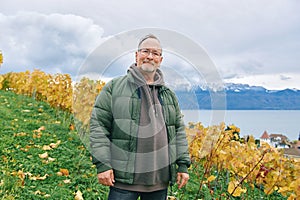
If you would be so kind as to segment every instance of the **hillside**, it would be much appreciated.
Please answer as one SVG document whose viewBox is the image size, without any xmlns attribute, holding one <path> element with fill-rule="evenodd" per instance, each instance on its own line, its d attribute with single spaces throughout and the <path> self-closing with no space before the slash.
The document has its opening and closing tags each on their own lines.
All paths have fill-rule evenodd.
<svg viewBox="0 0 300 200">
<path fill-rule="evenodd" d="M 96 171 L 90 160 L 90 155 L 81 141 L 76 132 L 69 127 L 73 120 L 68 113 L 53 109 L 47 103 L 36 101 L 32 98 L 0 90 L 0 149 L 1 155 L 0 160 L 1 164 L 0 185 L 0 199 L 6 200 L 23 199 L 73 199 L 77 200 L 90 199 L 107 199 L 108 187 L 101 186 L 96 179 Z M 213 166 L 211 159 L 203 158 L 203 161 L 209 163 L 195 162 L 190 169 L 190 179 L 186 187 L 180 190 L 174 185 L 172 194 L 183 200 L 203 198 L 212 199 L 222 196 L 227 199 L 237 199 L 233 197 L 240 196 L 245 199 L 288 199 L 275 191 L 267 194 L 260 187 L 254 188 L 250 187 L 246 181 L 240 183 L 244 192 L 240 192 L 241 186 L 231 187 L 233 178 L 241 178 L 237 173 L 229 179 L 229 174 L 226 170 L 225 166 L 218 171 Z M 235 149 L 243 154 L 234 153 L 238 159 L 235 165 L 238 172 L 244 169 L 243 173 L 251 173 L 254 171 L 239 165 L 245 163 L 240 159 L 247 159 L 249 156 L 245 153 L 249 150 L 256 152 L 251 154 L 251 165 L 257 166 L 262 160 L 264 156 L 259 159 L 261 152 L 257 149 L 254 141 L 249 141 L 255 146 L 248 145 L 232 140 L 225 139 L 224 142 L 234 142 L 242 148 L 250 148 L 241 150 Z M 191 142 L 195 147 L 190 146 L 191 153 L 197 153 L 192 157 L 197 158 L 199 153 L 199 144 L 205 144 L 210 141 L 201 141 L 195 137 L 195 142 Z M 222 132 L 221 136 L 232 137 L 233 131 L 236 135 L 239 129 L 232 126 Z M 202 135 L 212 134 L 199 123 L 189 130 L 192 131 L 201 131 Z M 224 159 L 221 163 L 231 163 L 232 159 L 226 159 L 225 155 L 232 155 L 232 150 L 227 154 L 224 150 L 227 148 L 225 144 L 221 144 Z M 209 177 L 209 182 L 208 186 L 204 181 L 204 172 L 207 172 L 205 179 Z M 217 157 L 217 149 L 213 149 L 214 157 Z M 288 184 L 295 184 L 294 179 L 290 179 Z M 267 187 L 274 187 L 273 183 L 265 185 Z M 287 174 L 292 174 L 291 170 L 287 169 Z M 214 131 L 214 134 L 219 134 L 219 131 Z M 215 144 L 214 148 L 218 148 L 219 146 Z M 210 166 L 206 170 L 204 166 Z M 273 179 L 265 179 L 266 182 Z M 271 159 L 275 162 L 278 159 Z M 288 190 L 293 189 L 292 185 Z M 251 166 L 248 162 L 246 166 Z M 284 171 L 281 167 L 279 171 Z"/>
<path fill-rule="evenodd" d="M 52 109 L 49 105 L 43 102 L 38 102 L 31 98 L 0 90 L 0 155 L 0 168 L 1 172 L 0 177 L 1 182 L 0 187 L 0 199 L 74 199 L 75 195 L 81 192 L 86 199 L 96 199 L 100 196 L 105 197 L 107 189 L 98 184 L 96 177 L 96 171 L 90 160 L 90 156 L 75 131 L 69 129 L 71 120 L 68 114 Z"/>
</svg>

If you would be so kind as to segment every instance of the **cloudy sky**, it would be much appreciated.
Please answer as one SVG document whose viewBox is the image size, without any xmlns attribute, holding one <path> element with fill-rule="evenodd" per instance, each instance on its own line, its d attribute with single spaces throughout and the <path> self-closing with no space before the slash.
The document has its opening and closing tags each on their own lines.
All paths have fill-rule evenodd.
<svg viewBox="0 0 300 200">
<path fill-rule="evenodd" d="M 1 0 L 0 21 L 0 48 L 4 57 L 4 62 L 0 68 L 0 74 L 37 69 L 50 73 L 69 73 L 75 76 L 86 59 L 97 47 L 116 35 L 127 31 L 152 27 L 154 28 L 174 31 L 191 39 L 205 50 L 215 65 L 223 81 L 230 83 L 246 83 L 252 85 L 260 85 L 270 89 L 300 88 L 300 0 L 205 0 L 201 1 L 189 0 L 184 1 L 174 0 L 163 1 L 159 0 L 146 1 L 138 0 L 117 1 L 113 0 L 70 0 L 66 1 L 56 0 Z M 119 59 L 127 64 L 134 61 L 134 55 Z M 173 62 L 179 64 L 186 65 L 186 62 L 174 57 Z M 124 73 L 128 67 L 124 66 Z"/>
</svg>

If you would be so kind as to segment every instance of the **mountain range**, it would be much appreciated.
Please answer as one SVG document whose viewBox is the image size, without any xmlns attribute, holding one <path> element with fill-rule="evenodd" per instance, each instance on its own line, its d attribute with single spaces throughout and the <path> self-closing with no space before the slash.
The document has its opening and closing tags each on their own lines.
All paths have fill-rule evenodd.
<svg viewBox="0 0 300 200">
<path fill-rule="evenodd" d="M 223 85 L 225 86 L 221 89 L 212 89 L 208 87 L 198 86 L 194 86 L 188 89 L 178 89 L 174 91 L 178 97 L 179 103 L 182 109 L 186 110 L 189 109 L 208 109 L 208 110 L 212 109 L 219 110 L 217 109 L 232 110 L 300 110 L 300 90 L 296 89 L 273 90 L 269 90 L 263 87 L 259 86 L 251 86 L 247 84 L 234 84 L 231 83 Z"/>
</svg>

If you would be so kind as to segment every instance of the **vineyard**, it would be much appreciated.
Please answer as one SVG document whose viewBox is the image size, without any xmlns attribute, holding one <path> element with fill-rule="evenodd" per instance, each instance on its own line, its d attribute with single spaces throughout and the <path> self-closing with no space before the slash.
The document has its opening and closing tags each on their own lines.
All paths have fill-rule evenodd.
<svg viewBox="0 0 300 200">
<path fill-rule="evenodd" d="M 31 72 L 9 73 L 0 76 L 0 90 L 1 121 L 0 136 L 2 142 L 0 148 L 1 153 L 0 198 L 5 199 L 106 199 L 108 189 L 98 184 L 96 178 L 96 171 L 90 160 L 88 149 L 80 139 L 82 132 L 88 130 L 89 118 L 95 98 L 101 90 L 105 83 L 101 81 L 95 81 L 84 78 L 77 83 L 73 83 L 69 74 L 60 74 L 50 75 L 38 70 Z M 174 186 L 170 192 L 170 199 L 290 199 L 300 199 L 300 160 L 284 157 L 283 152 L 264 143 L 257 143 L 252 136 L 245 139 L 239 137 L 239 127 L 222 124 L 206 127 L 200 123 L 189 123 L 186 129 L 192 163 L 190 170 L 191 179 L 185 188 L 179 190 Z"/>
</svg>

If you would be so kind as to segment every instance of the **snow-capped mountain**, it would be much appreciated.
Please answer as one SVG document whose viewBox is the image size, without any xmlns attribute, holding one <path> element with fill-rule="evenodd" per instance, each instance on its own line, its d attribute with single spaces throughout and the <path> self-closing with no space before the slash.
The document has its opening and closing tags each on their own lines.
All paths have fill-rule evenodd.
<svg viewBox="0 0 300 200">
<path fill-rule="evenodd" d="M 210 87 L 201 85 L 193 86 L 188 89 L 175 90 L 179 100 L 182 109 L 217 109 L 240 110 L 300 110 L 300 90 L 296 89 L 274 90 L 267 90 L 266 88 L 259 86 L 252 86 L 245 84 L 237 84 L 229 83 L 224 85 L 223 84 L 223 88 L 219 87 Z"/>
</svg>

